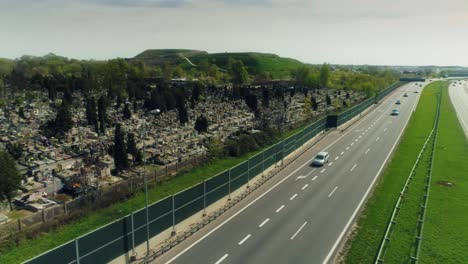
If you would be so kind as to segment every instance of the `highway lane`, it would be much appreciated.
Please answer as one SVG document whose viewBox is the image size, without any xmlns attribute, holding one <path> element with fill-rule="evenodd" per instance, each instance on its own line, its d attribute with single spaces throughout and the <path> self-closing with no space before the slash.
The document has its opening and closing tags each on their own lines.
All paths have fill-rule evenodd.
<svg viewBox="0 0 468 264">
<path fill-rule="evenodd" d="M 218 226 L 217 229 L 183 250 L 166 263 L 321 263 L 329 256 L 333 255 L 344 230 L 369 188 L 401 133 L 417 101 L 419 94 L 412 93 L 415 89 L 422 90 L 413 84 L 409 84 L 400 88 L 385 99 L 380 105 L 347 131 L 342 137 L 326 148 L 330 155 L 330 162 L 322 168 L 312 168 L 307 163 L 288 176 L 277 175 L 284 178 L 276 187 L 224 224 Z M 390 110 L 398 107 L 402 114 L 397 117 L 390 117 Z M 397 98 L 403 102 L 399 107 L 394 104 Z M 406 98 L 402 96 L 406 91 L 410 96 Z"/>
<path fill-rule="evenodd" d="M 451 99 L 453 105 L 457 113 L 458 118 L 468 138 L 468 82 L 464 80 L 463 81 L 459 81 L 451 83 L 449 87 L 449 95 Z M 461 82 L 463 84 L 458 84 Z"/>
</svg>

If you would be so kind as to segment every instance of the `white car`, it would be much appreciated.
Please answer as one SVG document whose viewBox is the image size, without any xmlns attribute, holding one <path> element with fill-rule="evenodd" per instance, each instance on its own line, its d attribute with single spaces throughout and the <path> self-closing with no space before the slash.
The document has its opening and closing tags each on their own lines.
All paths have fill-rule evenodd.
<svg viewBox="0 0 468 264">
<path fill-rule="evenodd" d="M 317 155 L 314 159 L 312 163 L 312 165 L 317 166 L 322 166 L 329 161 L 329 156 L 328 152 L 321 152 L 317 154 Z"/>
</svg>

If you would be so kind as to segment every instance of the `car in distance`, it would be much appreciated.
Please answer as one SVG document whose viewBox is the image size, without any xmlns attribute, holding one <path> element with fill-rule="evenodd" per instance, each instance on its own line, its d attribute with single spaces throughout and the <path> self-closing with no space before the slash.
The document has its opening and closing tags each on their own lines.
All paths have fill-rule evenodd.
<svg viewBox="0 0 468 264">
<path fill-rule="evenodd" d="M 321 152 L 317 154 L 312 163 L 313 166 L 322 166 L 329 161 L 329 154 L 326 152 Z"/>
<path fill-rule="evenodd" d="M 398 109 L 393 109 L 391 113 L 392 116 L 398 116 L 400 113 Z"/>
<path fill-rule="evenodd" d="M 408 97 L 408 94 L 406 93 L 405 92 L 404 97 Z"/>
<path fill-rule="evenodd" d="M 400 99 L 399 101 L 398 99 L 395 103 L 395 104 L 400 105 L 401 103 Z"/>
</svg>

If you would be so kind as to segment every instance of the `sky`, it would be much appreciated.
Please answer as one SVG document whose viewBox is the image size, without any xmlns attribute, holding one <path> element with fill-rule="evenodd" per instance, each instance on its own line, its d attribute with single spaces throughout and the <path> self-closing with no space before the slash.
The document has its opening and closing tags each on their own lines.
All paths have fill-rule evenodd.
<svg viewBox="0 0 468 264">
<path fill-rule="evenodd" d="M 147 49 L 176 48 L 198 49 L 210 52 L 236 52 L 251 51 L 273 53 L 311 63 L 394 65 L 453 65 L 468 66 L 468 1 L 464 0 L 297 0 L 0 0 L 0 57 L 17 58 L 25 54 L 38 56 L 50 53 L 73 58 L 98 60 L 119 57 L 132 57 Z"/>
</svg>

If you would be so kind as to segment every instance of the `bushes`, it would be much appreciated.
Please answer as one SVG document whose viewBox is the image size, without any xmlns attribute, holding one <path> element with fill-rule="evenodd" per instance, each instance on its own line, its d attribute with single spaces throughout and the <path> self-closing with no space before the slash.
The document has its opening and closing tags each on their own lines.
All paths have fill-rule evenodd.
<svg viewBox="0 0 468 264">
<path fill-rule="evenodd" d="M 228 156 L 237 157 L 241 156 L 249 152 L 258 150 L 259 149 L 270 145 L 274 143 L 277 136 L 277 132 L 272 130 L 268 129 L 267 130 L 250 134 L 241 134 L 238 138 L 232 139 L 228 139 L 225 143 L 224 151 L 224 155 Z"/>
</svg>

